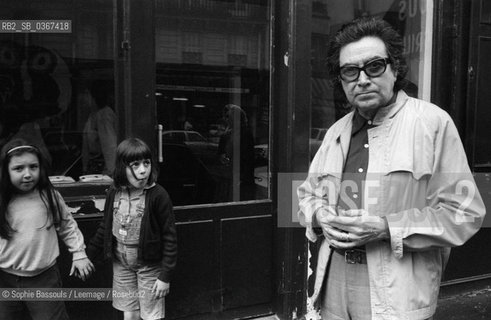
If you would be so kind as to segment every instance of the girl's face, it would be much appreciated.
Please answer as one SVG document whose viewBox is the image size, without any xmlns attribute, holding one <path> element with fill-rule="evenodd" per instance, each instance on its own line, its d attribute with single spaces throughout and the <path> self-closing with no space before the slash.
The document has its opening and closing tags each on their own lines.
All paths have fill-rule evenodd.
<svg viewBox="0 0 491 320">
<path fill-rule="evenodd" d="M 140 160 L 137 160 L 130 163 L 130 165 L 126 167 L 126 176 L 132 188 L 141 189 L 147 185 L 151 172 L 151 163 L 150 159 L 144 159 Z"/>
<path fill-rule="evenodd" d="M 12 184 L 16 189 L 22 193 L 27 193 L 31 191 L 36 187 L 39 180 L 40 172 L 40 167 L 38 158 L 35 154 L 28 152 L 22 154 L 11 157 L 8 167 L 10 178 Z"/>
</svg>

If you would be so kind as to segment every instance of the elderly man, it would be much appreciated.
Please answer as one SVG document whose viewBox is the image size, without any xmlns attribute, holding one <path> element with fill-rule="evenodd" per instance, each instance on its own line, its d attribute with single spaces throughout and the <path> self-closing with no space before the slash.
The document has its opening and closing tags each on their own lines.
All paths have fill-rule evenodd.
<svg viewBox="0 0 491 320">
<path fill-rule="evenodd" d="M 353 110 L 330 128 L 310 167 L 308 177 L 298 190 L 300 205 L 299 217 L 309 240 L 314 241 L 323 236 L 319 252 L 313 300 L 321 304 L 322 319 L 430 319 L 435 312 L 441 276 L 452 246 L 462 245 L 480 228 L 486 210 L 472 176 L 457 129 L 447 113 L 433 104 L 410 97 L 402 90 L 406 71 L 402 39 L 388 23 L 377 19 L 360 19 L 347 25 L 335 35 L 330 45 L 328 63 L 334 83 L 341 86 Z"/>
</svg>

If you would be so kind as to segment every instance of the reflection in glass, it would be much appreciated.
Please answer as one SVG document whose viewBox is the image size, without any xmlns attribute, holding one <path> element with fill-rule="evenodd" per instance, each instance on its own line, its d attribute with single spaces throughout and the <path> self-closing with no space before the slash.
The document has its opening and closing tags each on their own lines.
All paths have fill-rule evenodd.
<svg viewBox="0 0 491 320">
<path fill-rule="evenodd" d="M 158 123 L 164 125 L 163 140 L 164 164 L 161 170 L 160 181 L 169 192 L 175 204 L 180 205 L 264 199 L 268 198 L 269 179 L 268 156 L 269 135 L 270 39 L 270 1 L 226 1 L 210 0 L 198 1 L 166 0 L 156 2 L 156 95 Z"/>
<path fill-rule="evenodd" d="M 114 96 L 113 38 L 112 23 L 113 9 L 111 0 L 90 1 L 56 1 L 56 10 L 53 10 L 53 1 L 3 0 L 0 4 L 3 19 L 27 20 L 38 19 L 64 19 L 72 21 L 72 33 L 0 33 L 0 147 L 12 137 L 22 137 L 37 145 L 47 153 L 52 162 L 52 174 L 66 176 L 76 181 L 82 174 L 103 173 L 110 173 L 105 161 L 110 164 L 111 159 L 103 159 L 105 155 L 90 151 L 91 161 L 99 157 L 99 166 L 92 161 L 82 164 L 82 154 L 84 135 L 92 135 L 91 146 L 102 137 L 116 140 L 107 131 L 103 134 L 98 131 L 106 118 L 110 118 L 112 122 L 106 126 L 114 125 L 115 116 L 112 104 L 107 97 Z M 96 110 L 105 109 L 99 113 L 95 116 Z M 103 87 L 106 92 L 100 92 Z"/>
</svg>

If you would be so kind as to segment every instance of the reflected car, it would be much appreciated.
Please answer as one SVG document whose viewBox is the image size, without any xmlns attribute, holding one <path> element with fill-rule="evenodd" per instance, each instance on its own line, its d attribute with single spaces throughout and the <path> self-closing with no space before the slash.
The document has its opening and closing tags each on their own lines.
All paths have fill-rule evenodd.
<svg viewBox="0 0 491 320">
<path fill-rule="evenodd" d="M 216 162 L 217 158 L 218 147 L 218 143 L 212 142 L 196 131 L 182 130 L 166 130 L 168 131 L 163 131 L 162 135 L 164 143 L 170 143 L 185 144 L 193 153 L 197 157 L 204 163 L 208 165 Z"/>
</svg>

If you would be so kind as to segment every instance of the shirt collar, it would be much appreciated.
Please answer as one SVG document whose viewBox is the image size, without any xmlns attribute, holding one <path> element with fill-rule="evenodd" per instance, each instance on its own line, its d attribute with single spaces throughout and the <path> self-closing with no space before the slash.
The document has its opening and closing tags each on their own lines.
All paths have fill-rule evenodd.
<svg viewBox="0 0 491 320">
<path fill-rule="evenodd" d="M 355 109 L 352 121 L 352 129 L 351 133 L 352 137 L 354 135 L 361 130 L 366 125 L 367 121 L 367 119 L 362 116 L 358 111 L 359 110 Z"/>
</svg>

